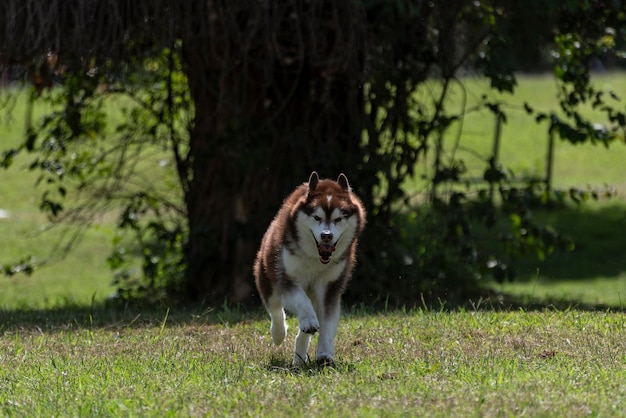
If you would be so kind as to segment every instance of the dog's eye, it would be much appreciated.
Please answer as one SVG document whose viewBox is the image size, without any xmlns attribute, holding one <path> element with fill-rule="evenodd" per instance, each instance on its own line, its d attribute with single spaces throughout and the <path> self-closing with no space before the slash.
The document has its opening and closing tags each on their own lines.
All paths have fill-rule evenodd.
<svg viewBox="0 0 626 418">
<path fill-rule="evenodd" d="M 342 221 L 344 219 L 341 217 L 339 217 L 335 219 L 335 223 L 338 223 Z"/>
<path fill-rule="evenodd" d="M 314 220 L 319 222 L 320 220 L 321 222 L 321 217 L 320 217 L 316 215 L 315 217 L 314 215 Z"/>
</svg>

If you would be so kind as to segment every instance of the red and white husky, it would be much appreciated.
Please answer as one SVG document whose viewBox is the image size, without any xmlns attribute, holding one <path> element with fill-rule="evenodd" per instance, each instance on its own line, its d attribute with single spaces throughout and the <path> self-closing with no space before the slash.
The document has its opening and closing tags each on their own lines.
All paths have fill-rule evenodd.
<svg viewBox="0 0 626 418">
<path fill-rule="evenodd" d="M 312 172 L 308 182 L 299 186 L 286 199 L 264 236 L 254 266 L 254 272 L 258 291 L 271 318 L 271 335 L 276 346 L 284 341 L 286 334 L 285 309 L 297 316 L 300 330 L 296 338 L 293 365 L 301 365 L 307 361 L 307 352 L 312 335 L 319 331 L 316 361 L 322 364 L 332 364 L 334 355 L 334 342 L 340 314 L 340 298 L 351 276 L 354 265 L 358 236 L 365 224 L 365 211 L 361 200 L 352 192 L 345 174 L 340 174 L 336 182 L 331 180 L 320 180 L 316 172 Z"/>
</svg>

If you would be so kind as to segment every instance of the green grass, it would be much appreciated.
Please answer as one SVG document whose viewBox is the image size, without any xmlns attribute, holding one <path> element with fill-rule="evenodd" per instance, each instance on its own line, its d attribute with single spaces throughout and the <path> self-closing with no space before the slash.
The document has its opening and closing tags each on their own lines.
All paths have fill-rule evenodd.
<svg viewBox="0 0 626 418">
<path fill-rule="evenodd" d="M 69 304 L 87 305 L 104 302 L 115 290 L 112 284 L 113 275 L 105 260 L 110 255 L 115 231 L 115 212 L 110 213 L 94 225 L 84 230 L 70 252 L 64 252 L 64 246 L 79 229 L 69 222 L 52 224 L 39 209 L 40 200 L 45 184 L 36 184 L 39 174 L 28 169 L 34 157 L 22 151 L 8 171 L 0 168 L 0 209 L 8 213 L 9 217 L 0 217 L 0 235 L 6 238 L 0 249 L 0 265 L 10 265 L 27 256 L 36 258 L 39 268 L 33 276 L 17 275 L 10 278 L 0 277 L 0 307 L 37 308 L 54 307 Z M 27 95 L 25 90 L 11 90 L 16 100 L 12 107 L 0 108 L 0 152 L 25 142 Z M 163 159 L 163 150 L 157 146 L 143 154 L 137 168 L 144 171 L 141 180 L 134 179 L 134 187 L 140 187 L 143 180 L 146 185 L 144 191 L 161 187 L 171 192 L 171 166 L 155 163 Z M 40 116 L 52 110 L 49 104 L 37 103 L 33 111 L 33 124 L 37 124 Z M 113 100 L 110 111 L 112 119 L 119 119 L 119 108 L 128 104 Z M 80 200 L 69 190 L 70 196 L 67 200 L 75 203 Z M 0 103 L 4 103 L 5 96 L 0 93 Z"/>
<path fill-rule="evenodd" d="M 626 269 L 623 264 L 623 255 L 626 251 L 626 242 L 622 238 L 626 232 L 625 202 L 626 186 L 623 163 L 626 159 L 626 141 L 616 141 L 608 148 L 598 144 L 573 145 L 558 139 L 555 144 L 554 173 L 553 187 L 559 189 L 573 187 L 601 189 L 608 185 L 617 189 L 617 196 L 609 201 L 587 202 L 580 206 L 558 211 L 540 211 L 534 214 L 534 220 L 541 224 L 552 224 L 561 232 L 574 238 L 577 244 L 574 253 L 554 254 L 545 261 L 529 258 L 516 261 L 520 268 L 517 280 L 513 283 L 493 286 L 495 290 L 521 295 L 524 299 L 550 303 L 560 300 L 564 303 L 604 304 L 622 308 L 626 302 Z M 528 115 L 522 105 L 529 103 L 538 111 L 549 113 L 553 111 L 559 113 L 555 97 L 557 90 L 554 80 L 546 76 L 520 76 L 515 95 L 499 94 L 489 91 L 487 81 L 479 78 L 463 78 L 463 85 L 453 84 L 449 108 L 450 113 L 466 113 L 462 125 L 462 135 L 456 148 L 457 134 L 461 124 L 456 124 L 444 139 L 445 157 L 462 159 L 467 167 L 469 176 L 480 180 L 485 167 L 485 161 L 492 155 L 495 120 L 489 111 L 471 111 L 484 93 L 492 101 L 502 103 L 502 108 L 507 111 L 508 121 L 502 125 L 500 161 L 518 179 L 526 176 L 545 178 L 548 137 L 548 123 L 536 124 L 533 115 Z M 626 78 L 623 73 L 605 73 L 592 75 L 594 84 L 605 91 L 613 91 L 621 97 L 626 90 Z M 407 190 L 424 190 L 424 182 L 419 176 L 407 183 Z M 581 112 L 599 123 L 607 122 L 587 107 Z M 420 174 L 432 172 L 427 161 L 422 161 Z M 428 88 L 422 97 L 429 99 Z M 487 239 L 493 241 L 496 235 L 490 234 Z M 620 109 L 620 102 L 612 102 L 616 107 Z"/>
<path fill-rule="evenodd" d="M 626 377 L 624 343 L 626 339 L 626 320 L 623 314 L 599 312 L 563 311 L 524 312 L 494 311 L 429 312 L 419 311 L 379 313 L 357 312 L 343 317 L 337 339 L 336 367 L 321 369 L 315 367 L 289 368 L 295 324 L 291 319 L 292 331 L 285 346 L 273 347 L 269 333 L 269 320 L 254 313 L 215 312 L 196 316 L 184 312 L 128 313 L 85 312 L 68 317 L 38 318 L 31 313 L 2 317 L 0 344 L 0 414 L 8 416 L 268 416 L 399 416 L 623 416 L 626 405 Z"/>
<path fill-rule="evenodd" d="M 615 201 L 587 204 L 569 209 L 546 211 L 536 214 L 537 221 L 551 225 L 570 236 L 577 243 L 573 252 L 557 252 L 548 256 L 543 262 L 531 257 L 517 261 L 519 269 L 518 279 L 512 283 L 495 286 L 496 290 L 521 296 L 527 300 L 550 302 L 563 302 L 614 306 L 621 309 L 626 308 L 626 267 L 623 263 L 623 255 L 626 251 L 626 243 L 622 238 L 626 232 L 626 218 L 623 201 L 619 198 Z"/>
<path fill-rule="evenodd" d="M 502 109 L 508 113 L 508 121 L 502 125 L 502 137 L 500 153 L 500 162 L 517 176 L 529 175 L 541 177 L 545 175 L 548 140 L 548 125 L 546 121 L 541 124 L 534 123 L 535 114 L 529 116 L 523 108 L 524 103 L 530 104 L 536 111 L 548 113 L 555 112 L 559 114 L 556 98 L 557 88 L 554 80 L 546 76 L 519 76 L 519 85 L 514 95 L 506 94 L 498 94 L 489 90 L 487 81 L 479 78 L 463 79 L 463 88 L 454 84 L 449 112 L 464 113 L 464 104 L 466 112 L 478 103 L 482 95 L 486 94 L 489 100 L 502 103 Z M 555 148 L 554 171 L 554 187 L 562 187 L 612 184 L 620 190 L 626 190 L 626 182 L 620 162 L 626 158 L 626 147 L 624 141 L 615 143 L 608 149 L 601 145 L 586 144 L 574 145 L 557 139 Z M 463 133 L 456 156 L 464 160 L 474 176 L 482 178 L 483 161 L 492 154 L 495 122 L 494 115 L 487 111 L 468 112 L 463 120 Z M 621 96 L 626 92 L 626 78 L 622 72 L 597 74 L 592 77 L 594 84 L 606 92 L 612 91 Z M 608 123 L 599 113 L 583 107 L 581 113 L 599 123 Z M 445 138 L 450 153 L 458 131 L 453 131 Z M 623 107 L 620 102 L 612 101 L 612 105 L 619 109 Z M 466 96 L 466 103 L 461 99 Z"/>
<path fill-rule="evenodd" d="M 623 313 L 626 296 L 626 279 L 622 259 L 626 252 L 624 202 L 621 197 L 609 202 L 594 203 L 563 211 L 537 213 L 539 219 L 554 224 L 578 240 L 577 252 L 557 254 L 543 262 L 523 259 L 518 282 L 494 286 L 494 290 L 512 293 L 537 311 L 508 309 L 498 299 L 475 301 L 477 310 L 372 312 L 361 308 L 347 308 L 337 336 L 336 367 L 321 369 L 311 366 L 293 370 L 289 365 L 297 322 L 290 317 L 290 332 L 286 344 L 274 348 L 269 335 L 269 319 L 264 312 L 221 310 L 206 312 L 188 310 L 134 311 L 105 310 L 101 303 L 111 291 L 111 274 L 105 264 L 113 232 L 110 219 L 87 231 L 76 250 L 63 259 L 53 258 L 33 276 L 0 277 L 0 416 L 428 416 L 625 416 L 626 404 L 626 318 Z M 21 156 L 10 170 L 0 172 L 0 208 L 10 211 L 10 218 L 0 220 L 0 263 L 8 263 L 29 253 L 46 261 L 62 230 L 41 231 L 49 222 L 38 212 L 34 176 L 27 170 L 28 158 Z M 624 192 L 621 164 L 626 155 L 623 144 L 614 144 L 609 151 L 599 147 L 558 144 L 555 176 L 556 186 L 613 184 Z M 502 162 L 518 173 L 542 174 L 545 151 L 545 129 L 536 126 L 521 111 L 511 116 L 503 132 Z M 464 135 L 458 152 L 479 175 L 477 157 L 465 150 L 473 147 L 486 159 L 491 149 L 493 119 L 485 114 L 469 114 L 464 123 Z M 520 104 L 533 98 L 544 111 L 555 107 L 549 91 L 553 83 L 546 77 L 521 77 L 518 93 L 512 100 Z M 14 124 L 0 124 L 0 147 L 13 146 L 23 138 L 22 101 L 14 112 Z M 480 96 L 486 87 L 482 80 L 465 80 L 470 101 Z M 624 76 L 610 73 L 600 80 L 625 90 Z M 567 308 L 558 310 L 548 307 L 553 302 Z"/>
</svg>

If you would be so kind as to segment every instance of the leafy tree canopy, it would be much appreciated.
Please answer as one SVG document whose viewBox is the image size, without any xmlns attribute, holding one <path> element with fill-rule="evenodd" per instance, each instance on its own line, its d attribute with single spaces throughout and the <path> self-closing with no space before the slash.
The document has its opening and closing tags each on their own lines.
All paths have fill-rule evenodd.
<svg viewBox="0 0 626 418">
<path fill-rule="evenodd" d="M 133 236 L 143 263 L 139 276 L 124 268 L 129 251 L 119 235 L 109 260 L 124 299 L 180 296 L 219 305 L 226 298 L 237 301 L 250 298 L 250 264 L 263 229 L 286 192 L 313 169 L 329 173 L 347 172 L 369 210 L 369 226 L 361 248 L 360 280 L 351 290 L 353 299 L 364 301 L 387 294 L 395 303 L 417 303 L 421 297 L 456 290 L 461 295 L 478 290 L 478 279 L 490 269 L 497 280 L 515 275 L 496 255 L 480 253 L 470 230 L 476 221 L 491 225 L 500 213 L 510 218 L 512 231 L 504 246 L 504 252 L 528 248 L 541 254 L 569 245 L 557 232 L 533 224 L 527 207 L 552 200 L 550 188 L 533 184 L 523 189 L 507 186 L 507 175 L 494 157 L 487 162 L 484 177 L 490 187 L 472 199 L 451 186 L 442 194 L 442 186 L 462 182 L 464 173 L 462 161 L 440 159 L 441 137 L 463 114 L 449 110 L 445 102 L 461 71 L 483 71 L 497 91 L 514 92 L 516 70 L 553 69 L 559 81 L 561 114 L 536 112 L 530 102 L 525 109 L 552 134 L 572 142 L 595 141 L 607 144 L 625 135 L 624 111 L 589 83 L 593 65 L 617 65 L 625 41 L 626 14 L 621 1 L 493 1 L 292 1 L 241 1 L 5 0 L 0 5 L 0 61 L 7 77 L 26 77 L 33 85 L 32 100 L 49 100 L 55 109 L 30 128 L 21 148 L 4 151 L 2 164 L 7 167 L 18 152 L 33 152 L 32 170 L 39 170 L 46 185 L 40 207 L 54 219 L 89 224 L 97 214 L 108 211 L 119 215 L 118 227 Z M 434 160 L 428 209 L 416 214 L 414 202 L 402 187 L 406 179 L 414 175 L 417 162 Z M 172 161 L 167 191 L 154 186 L 146 174 L 164 161 Z M 606 114 L 608 124 L 601 128 L 580 116 L 578 105 L 589 102 Z M 428 79 L 438 80 L 440 88 L 426 97 L 417 93 Z M 499 103 L 481 103 L 503 122 L 507 114 Z M 383 277 L 409 278 L 391 286 Z M 113 99 L 117 115 L 106 109 Z M 496 189 L 501 207 L 493 205 Z"/>
</svg>

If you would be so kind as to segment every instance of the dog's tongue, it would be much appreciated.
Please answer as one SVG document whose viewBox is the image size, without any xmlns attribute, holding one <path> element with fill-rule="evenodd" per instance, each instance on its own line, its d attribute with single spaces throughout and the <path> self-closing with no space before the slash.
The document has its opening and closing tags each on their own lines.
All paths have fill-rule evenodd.
<svg viewBox="0 0 626 418">
<path fill-rule="evenodd" d="M 335 247 L 333 244 L 327 243 L 319 243 L 318 248 L 319 258 L 321 263 L 326 264 L 330 262 L 333 251 L 334 253 Z"/>
</svg>

